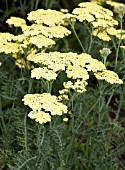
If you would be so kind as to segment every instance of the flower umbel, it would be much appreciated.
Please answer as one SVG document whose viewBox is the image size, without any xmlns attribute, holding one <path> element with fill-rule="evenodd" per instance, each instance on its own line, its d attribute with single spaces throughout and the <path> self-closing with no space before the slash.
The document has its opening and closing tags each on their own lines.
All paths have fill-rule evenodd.
<svg viewBox="0 0 125 170">
<path fill-rule="evenodd" d="M 33 111 L 29 113 L 29 117 L 33 118 L 34 119 L 40 123 L 44 123 L 49 121 L 51 120 L 51 116 L 56 115 L 61 115 L 65 113 L 67 113 L 68 109 L 67 111 L 67 106 L 63 104 L 63 103 L 59 101 L 57 97 L 52 95 L 49 93 L 44 93 L 42 94 L 26 94 L 22 100 L 23 100 L 25 105 L 28 105 Z"/>
</svg>

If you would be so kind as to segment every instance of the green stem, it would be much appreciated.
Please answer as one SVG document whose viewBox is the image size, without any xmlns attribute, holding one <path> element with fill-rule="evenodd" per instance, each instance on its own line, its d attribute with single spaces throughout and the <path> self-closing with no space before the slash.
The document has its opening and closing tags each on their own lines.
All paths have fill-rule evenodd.
<svg viewBox="0 0 125 170">
<path fill-rule="evenodd" d="M 75 134 L 73 134 L 71 140 L 67 153 L 65 162 L 65 166 L 66 166 L 70 155 L 71 149 L 72 148 L 75 137 Z"/>
<path fill-rule="evenodd" d="M 6 11 L 8 11 L 8 0 L 5 0 L 6 7 Z"/>
<path fill-rule="evenodd" d="M 121 28 L 120 38 L 118 42 L 118 46 L 116 52 L 115 66 L 116 67 L 117 66 L 118 58 L 119 51 L 122 40 L 122 17 L 120 17 L 120 30 Z"/>
<path fill-rule="evenodd" d="M 39 0 L 36 0 L 35 6 L 35 10 L 37 10 L 39 2 Z"/>
<path fill-rule="evenodd" d="M 93 40 L 93 28 L 92 26 L 90 31 L 90 29 L 86 23 L 85 21 L 84 24 L 86 28 L 87 29 L 89 34 L 90 34 L 90 39 L 89 43 L 90 41 L 88 49 L 88 55 L 91 51 Z"/>
<path fill-rule="evenodd" d="M 93 40 L 93 35 L 91 31 L 90 37 L 90 41 L 88 50 L 88 54 L 90 54 L 92 46 Z"/>
<path fill-rule="evenodd" d="M 85 49 L 82 44 L 75 30 L 75 26 L 74 28 L 75 23 L 72 23 L 70 22 L 71 27 L 79 43 L 81 47 L 83 52 L 85 53 Z"/>
<path fill-rule="evenodd" d="M 26 125 L 27 121 L 26 123 L 27 119 L 27 114 L 25 114 L 24 121 L 24 126 L 25 138 L 25 150 L 27 150 L 28 149 L 27 144 L 27 123 Z"/>
<path fill-rule="evenodd" d="M 107 108 L 112 98 L 115 91 L 115 89 L 112 89 L 112 92 L 109 98 L 108 99 L 106 106 L 107 104 Z"/>
</svg>

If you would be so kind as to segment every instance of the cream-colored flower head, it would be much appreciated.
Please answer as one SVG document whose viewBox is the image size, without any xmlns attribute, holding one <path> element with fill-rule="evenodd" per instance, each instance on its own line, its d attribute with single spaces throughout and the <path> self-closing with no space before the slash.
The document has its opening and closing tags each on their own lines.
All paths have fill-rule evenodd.
<svg viewBox="0 0 125 170">
<path fill-rule="evenodd" d="M 29 43 L 30 42 L 32 44 L 33 44 L 39 48 L 47 47 L 51 46 L 55 44 L 55 41 L 51 40 L 53 39 L 47 38 L 46 37 L 42 35 L 38 35 L 36 36 L 30 37 Z"/>
<path fill-rule="evenodd" d="M 30 36 L 41 35 L 39 34 L 46 36 L 44 37 L 53 38 L 62 38 L 69 35 L 70 33 L 71 35 L 71 31 L 66 28 L 62 26 L 55 26 L 49 27 L 39 24 L 33 24 L 30 26 L 28 26 L 23 29 L 24 35 L 26 36 Z"/>
<path fill-rule="evenodd" d="M 93 35 L 98 37 L 100 39 L 107 41 L 111 40 L 110 35 L 111 30 L 110 29 L 109 33 L 105 31 L 108 29 L 115 28 L 113 27 L 118 25 L 118 23 L 117 21 L 113 19 L 113 12 L 108 9 L 104 8 L 101 6 L 95 3 L 89 2 L 83 2 L 79 4 L 79 8 L 75 8 L 72 13 L 73 13 L 80 22 L 82 22 L 86 20 L 87 22 L 91 23 L 92 27 L 94 28 Z M 113 33 L 112 34 L 113 36 Z"/>
<path fill-rule="evenodd" d="M 89 63 L 89 64 L 86 65 L 87 71 L 97 72 L 100 71 L 106 70 L 106 68 L 104 64 L 100 61 L 99 61 L 96 59 L 91 59 Z"/>
<path fill-rule="evenodd" d="M 23 42 L 28 38 L 24 35 L 26 34 L 19 34 L 21 35 L 14 36 L 13 39 L 14 41 L 18 41 L 19 43 Z"/>
<path fill-rule="evenodd" d="M 39 53 L 33 56 L 30 60 L 31 61 L 35 62 L 33 63 L 38 63 L 46 66 L 50 69 L 51 69 L 55 72 L 59 71 L 60 70 L 65 70 L 66 64 L 68 62 L 67 59 L 72 57 L 73 56 L 78 54 L 74 53 L 76 54 L 72 53 L 65 53 L 55 52 L 52 52 L 48 53 Z"/>
<path fill-rule="evenodd" d="M 28 117 L 32 118 L 30 119 L 35 119 L 35 121 L 41 124 L 46 123 L 51 121 L 51 117 L 49 113 L 48 112 L 40 111 L 31 111 L 28 115 Z"/>
<path fill-rule="evenodd" d="M 9 33 L 0 33 L 0 44 L 2 45 L 3 44 L 7 44 L 7 43 L 12 41 L 14 37 L 14 35 Z"/>
<path fill-rule="evenodd" d="M 22 49 L 19 44 L 11 42 L 6 43 L 8 44 L 0 44 L 0 53 L 10 54 L 13 53 L 17 53 L 22 51 Z"/>
<path fill-rule="evenodd" d="M 13 26 L 12 25 L 16 27 L 21 27 L 22 28 L 26 26 L 26 22 L 23 18 L 17 17 L 10 17 L 10 18 L 6 20 L 6 22 L 9 26 Z"/>
<path fill-rule="evenodd" d="M 64 13 L 68 13 L 68 9 L 60 9 L 60 11 Z"/>
<path fill-rule="evenodd" d="M 109 83 L 112 84 L 123 84 L 123 81 L 121 79 L 120 80 L 118 76 L 115 72 L 108 70 L 104 70 L 101 72 L 94 73 L 95 77 L 100 80 L 104 80 Z"/>
<path fill-rule="evenodd" d="M 75 65 L 69 64 L 71 65 L 68 65 L 66 69 L 67 77 L 70 78 L 74 79 L 81 78 L 85 80 L 89 79 L 89 75 L 86 69 L 79 65 Z"/>
<path fill-rule="evenodd" d="M 31 71 L 31 78 L 34 78 L 39 79 L 43 78 L 49 81 L 51 80 L 55 80 L 57 76 L 57 74 L 51 70 L 46 67 L 41 67 L 43 68 L 39 67 L 41 68 L 36 68 Z"/>
<path fill-rule="evenodd" d="M 51 116 L 54 115 L 61 115 L 65 113 L 67 113 L 67 106 L 65 105 L 61 102 L 60 102 L 56 96 L 52 95 L 49 93 L 44 93 L 42 94 L 27 94 L 23 97 L 25 98 L 21 100 L 25 101 L 24 102 L 24 104 L 29 106 L 33 111 L 38 112 L 36 111 L 40 112 L 38 111 L 50 112 Z"/>
<path fill-rule="evenodd" d="M 97 19 L 103 19 L 112 20 L 113 13 L 111 13 L 113 12 L 107 9 L 102 7 L 102 6 L 89 2 L 82 2 L 84 3 L 80 3 L 78 6 L 81 8 L 76 8 L 73 10 L 73 14 L 78 15 L 76 16 L 80 16 L 84 19 L 83 20 L 86 20 L 84 17 L 85 15 L 85 18 L 88 14 L 88 18 L 94 18 L 90 20 L 92 21 L 87 20 L 89 23 L 90 22 L 91 22 Z M 77 18 L 80 19 L 80 17 Z M 82 21 L 82 19 L 80 20 Z"/>
<path fill-rule="evenodd" d="M 28 18 L 26 18 L 30 21 L 33 21 L 38 24 L 44 24 L 48 26 L 50 26 L 61 25 L 65 23 L 63 19 L 63 17 L 65 14 L 59 11 L 48 9 L 49 10 L 39 9 L 38 10 L 30 12 L 28 15 Z"/>
<path fill-rule="evenodd" d="M 86 82 L 89 78 L 89 73 L 90 71 L 94 73 L 94 74 L 99 72 L 99 73 L 106 70 L 106 67 L 102 62 L 92 58 L 91 56 L 85 53 L 83 53 L 79 55 L 76 53 L 65 53 L 55 52 L 52 52 L 48 53 L 40 53 L 36 54 L 30 58 L 30 61 L 32 61 L 46 67 L 46 69 L 40 68 L 34 69 L 31 74 L 32 78 L 33 77 L 39 78 L 42 77 L 48 80 L 55 80 L 57 76 L 58 73 L 57 72 L 62 70 L 63 72 L 64 70 L 68 78 L 72 79 L 70 80 L 72 81 L 65 82 L 64 85 L 65 89 L 71 90 L 69 89 L 71 89 L 80 93 L 82 93 L 87 90 L 86 89 L 87 82 Z M 62 96 L 66 94 L 61 94 L 60 99 L 60 100 L 66 98 L 68 99 L 67 96 Z"/>
<path fill-rule="evenodd" d="M 66 82 L 63 83 L 65 89 L 71 90 L 69 89 L 71 89 L 79 93 L 82 93 L 86 91 L 86 87 L 87 83 L 86 81 L 81 79 L 77 79 L 74 83 L 70 81 Z"/>
</svg>

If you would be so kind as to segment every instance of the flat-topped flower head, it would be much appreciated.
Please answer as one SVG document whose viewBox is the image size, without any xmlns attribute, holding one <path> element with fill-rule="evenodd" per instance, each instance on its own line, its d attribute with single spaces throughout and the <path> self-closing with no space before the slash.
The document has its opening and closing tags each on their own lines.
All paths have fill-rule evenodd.
<svg viewBox="0 0 125 170">
<path fill-rule="evenodd" d="M 69 90 L 71 89 L 79 93 L 82 93 L 86 91 L 87 80 L 89 79 L 89 73 L 90 71 L 94 73 L 102 72 L 106 70 L 106 67 L 102 62 L 92 58 L 89 54 L 83 53 L 78 55 L 77 53 L 66 53 L 54 52 L 44 53 L 45 52 L 36 54 L 30 58 L 30 61 L 32 61 L 35 63 L 37 63 L 43 67 L 44 68 L 37 68 L 33 70 L 32 69 L 31 75 L 32 79 L 34 77 L 38 79 L 42 77 L 43 78 L 48 80 L 48 81 L 57 79 L 58 71 L 63 71 L 65 72 L 67 76 L 71 81 L 65 82 L 63 83 L 64 87 L 64 88 Z M 63 91 L 61 91 L 60 96 L 60 100 L 68 100 L 68 98 L 67 94 L 63 93 Z M 110 51 L 104 48 L 102 52 L 106 53 L 106 55 L 110 53 Z M 114 73 L 114 74 L 118 75 L 115 73 Z"/>
<path fill-rule="evenodd" d="M 82 93 L 86 91 L 86 85 L 88 84 L 85 80 L 81 79 L 77 79 L 74 83 L 70 81 L 66 82 L 63 83 L 65 89 L 63 90 L 71 90 L 71 89 L 75 91 L 75 92 Z"/>
<path fill-rule="evenodd" d="M 95 77 L 100 80 L 104 80 L 109 83 L 112 84 L 123 84 L 123 81 L 121 79 L 120 80 L 118 76 L 115 72 L 108 70 L 104 70 L 101 72 L 94 73 Z"/>
<path fill-rule="evenodd" d="M 39 48 L 47 47 L 51 46 L 55 44 L 55 40 L 54 42 L 53 40 L 42 35 L 39 35 L 31 37 L 30 38 L 29 42 L 32 44 L 33 44 Z"/>
<path fill-rule="evenodd" d="M 10 17 L 10 18 L 6 20 L 6 23 L 10 26 L 14 25 L 12 26 L 16 27 L 21 27 L 22 28 L 26 26 L 26 22 L 23 18 L 17 17 L 12 17 L 14 16 Z"/>
<path fill-rule="evenodd" d="M 35 119 L 35 121 L 41 124 L 46 123 L 51 121 L 51 117 L 49 113 L 48 112 L 40 111 L 31 111 L 28 115 L 28 117 L 32 118 L 30 119 Z"/>
<path fill-rule="evenodd" d="M 34 67 L 33 66 L 29 61 L 26 62 L 25 58 L 21 57 L 20 56 L 16 58 L 15 55 L 13 53 L 12 55 L 13 59 L 15 56 L 16 60 L 15 61 L 15 65 L 17 65 L 19 69 L 20 68 L 28 68 L 29 70 Z"/>
<path fill-rule="evenodd" d="M 106 68 L 104 64 L 100 61 L 99 61 L 96 59 L 94 59 L 92 58 L 89 63 L 89 64 L 86 65 L 87 71 L 98 72 L 99 71 L 106 70 Z"/>
<path fill-rule="evenodd" d="M 41 68 L 36 68 L 31 71 L 31 78 L 34 78 L 39 79 L 43 78 L 49 81 L 51 80 L 55 80 L 57 76 L 57 74 L 53 71 L 49 69 L 46 67 L 41 67 L 43 68 L 39 67 Z"/>
<path fill-rule="evenodd" d="M 7 43 L 12 41 L 14 37 L 14 35 L 9 33 L 0 33 L 0 44 L 2 45 L 3 44 L 7 44 Z"/>
<path fill-rule="evenodd" d="M 89 2 L 83 2 L 78 5 L 80 8 L 76 8 L 73 10 L 73 14 L 78 15 L 76 16 L 81 16 L 81 20 L 82 22 L 82 17 L 84 21 L 86 16 L 88 18 L 92 18 L 91 19 L 90 21 L 86 20 L 89 22 L 91 22 L 97 19 L 102 19 L 113 20 L 112 18 L 113 14 L 112 11 L 111 11 L 107 9 L 102 7 L 102 6 Z M 77 18 L 80 19 L 80 17 Z M 88 14 L 88 17 L 87 16 Z"/>
<path fill-rule="evenodd" d="M 66 28 L 63 26 L 55 26 L 49 27 L 39 24 L 32 24 L 31 26 L 27 26 L 23 28 L 24 35 L 26 36 L 30 36 L 41 35 L 39 34 L 46 36 L 44 37 L 53 38 L 62 38 L 69 35 L 70 33 L 71 35 L 71 31 Z"/>
<path fill-rule="evenodd" d="M 61 115 L 65 113 L 67 113 L 67 106 L 65 105 L 61 102 L 60 102 L 56 96 L 52 95 L 49 93 L 44 93 L 42 94 L 27 94 L 25 95 L 23 100 L 25 105 L 28 105 L 33 111 L 38 112 L 36 111 L 40 112 L 38 111 L 50 112 L 51 115 Z"/>
<path fill-rule="evenodd" d="M 66 65 L 68 62 L 68 60 L 71 60 L 73 56 L 78 55 L 75 53 L 65 53 L 55 52 L 51 52 L 49 53 L 39 53 L 35 55 L 31 58 L 30 57 L 30 61 L 34 61 L 32 62 L 37 63 L 47 66 L 50 70 L 51 69 L 55 72 L 56 72 L 60 70 L 65 70 Z"/>
<path fill-rule="evenodd" d="M 70 78 L 74 79 L 81 78 L 85 80 L 89 79 L 89 75 L 86 69 L 79 65 L 70 65 L 72 64 L 68 65 L 66 69 L 67 77 Z"/>
<path fill-rule="evenodd" d="M 95 3 L 89 2 L 83 2 L 78 5 L 79 7 L 80 8 L 75 8 L 72 13 L 73 13 L 80 22 L 84 22 L 85 20 L 90 23 L 93 28 L 94 28 L 93 35 L 104 41 L 107 41 L 111 40 L 110 36 L 110 32 L 109 34 L 105 31 L 109 28 L 113 28 L 118 25 L 118 23 L 117 21 L 113 19 L 113 12 L 108 9 L 104 8 L 101 6 Z"/>
<path fill-rule="evenodd" d="M 0 44 L 0 53 L 11 54 L 11 53 L 15 53 L 22 52 L 22 49 L 19 44 L 13 42 L 9 42 L 5 44 Z"/>
<path fill-rule="evenodd" d="M 44 24 L 48 26 L 50 26 L 61 25 L 65 23 L 63 19 L 63 17 L 65 14 L 63 12 L 49 9 L 47 10 L 42 9 L 38 9 L 38 10 L 30 12 L 28 15 L 28 18 L 26 18 L 30 21 L 33 21 L 38 24 Z"/>
</svg>

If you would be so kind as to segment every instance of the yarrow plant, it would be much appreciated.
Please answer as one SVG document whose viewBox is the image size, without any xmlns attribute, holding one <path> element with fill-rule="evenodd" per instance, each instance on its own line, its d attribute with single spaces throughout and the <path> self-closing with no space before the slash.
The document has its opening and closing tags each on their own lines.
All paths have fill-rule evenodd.
<svg viewBox="0 0 125 170">
<path fill-rule="evenodd" d="M 33 11 L 29 13 L 27 19 L 30 21 L 35 22 L 30 26 L 26 26 L 26 21 L 20 18 L 12 17 L 6 21 L 10 26 L 21 27 L 23 33 L 19 35 L 14 35 L 7 33 L 1 33 L 1 51 L 7 54 L 11 54 L 16 60 L 16 65 L 20 68 L 26 67 L 27 64 L 29 69 L 32 69 L 31 74 L 31 78 L 41 79 L 42 81 L 47 82 L 52 81 L 51 88 L 53 83 L 57 78 L 60 72 L 65 72 L 68 80 L 67 82 L 63 82 L 64 90 L 68 90 L 69 94 L 72 90 L 76 93 L 83 93 L 86 91 L 87 81 L 90 78 L 89 73 L 92 72 L 98 80 L 104 80 L 112 84 L 122 84 L 123 82 L 118 76 L 117 74 L 112 71 L 106 69 L 105 62 L 103 63 L 102 62 L 92 58 L 90 54 L 84 53 L 79 54 L 70 52 L 66 53 L 56 52 L 51 52 L 47 53 L 46 48 L 50 47 L 56 44 L 56 38 L 62 38 L 71 34 L 71 31 L 66 28 L 68 24 L 69 19 L 75 18 L 81 22 L 87 21 L 92 24 L 93 29 L 93 35 L 99 37 L 104 39 L 102 40 L 110 40 L 109 36 L 105 33 L 104 37 L 100 31 L 101 30 L 105 31 L 110 29 L 116 25 L 118 25 L 118 22 L 112 18 L 113 14 L 111 11 L 100 6 L 92 3 L 85 3 L 80 3 L 79 6 L 81 8 L 75 8 L 71 14 L 65 14 L 62 12 L 50 9 L 46 10 L 40 9 Z M 59 111 L 58 106 L 63 105 L 63 103 L 59 103 L 54 106 L 50 101 L 47 106 L 55 109 L 52 112 L 46 108 L 42 107 L 37 112 L 33 109 L 34 107 L 39 108 L 39 104 L 43 106 L 44 99 L 46 102 L 46 97 L 45 99 L 39 96 L 41 94 L 37 94 L 31 95 L 29 94 L 23 97 L 24 104 L 29 106 L 29 107 L 34 110 L 30 112 L 29 117 L 34 119 L 40 123 L 45 123 L 51 120 L 49 115 L 62 115 L 63 111 Z M 42 94 L 47 95 L 49 100 L 51 100 L 51 96 L 52 95 L 48 96 L 48 92 L 51 94 L 52 89 L 46 90 L 47 93 Z M 39 67 L 33 69 L 33 63 L 38 64 Z M 34 97 L 37 95 L 40 97 L 40 101 L 38 103 L 38 97 Z M 60 95 L 57 97 L 61 99 Z M 65 109 L 68 107 L 64 105 Z M 105 39 L 106 36 L 109 39 Z M 63 112 L 66 113 L 68 110 Z M 95 35 L 95 31 L 97 32 Z"/>
<path fill-rule="evenodd" d="M 70 14 L 66 8 L 59 11 L 50 9 L 38 9 L 29 13 L 28 14 L 27 20 L 13 16 L 7 19 L 6 22 L 12 30 L 15 29 L 15 34 L 5 32 L 0 34 L 0 51 L 1 55 L 9 57 L 13 60 L 19 73 L 18 83 L 13 87 L 18 87 L 13 89 L 15 96 L 6 98 L 12 100 L 12 110 L 17 103 L 17 112 L 23 100 L 23 107 L 25 113 L 24 120 L 14 135 L 24 136 L 24 140 L 17 139 L 21 142 L 20 146 L 24 151 L 17 153 L 17 158 L 19 165 L 17 169 L 23 168 L 28 170 L 31 167 L 39 170 L 42 169 L 62 170 L 71 169 L 99 169 L 101 164 L 103 169 L 117 169 L 116 163 L 119 159 L 119 155 L 112 154 L 116 145 L 112 144 L 112 138 L 123 130 L 121 125 L 118 121 L 119 113 L 124 104 L 122 104 L 123 98 L 118 93 L 122 94 L 122 88 L 124 85 L 124 64 L 119 68 L 120 55 L 124 54 L 124 48 L 125 30 L 123 30 L 122 22 L 124 15 L 124 5 L 120 3 L 118 8 L 115 11 L 119 16 L 115 18 L 112 11 L 100 5 L 102 2 L 115 8 L 117 3 L 101 0 L 97 3 L 93 2 L 81 2 Z M 21 93 L 20 103 L 16 102 L 16 93 Z M 5 61 L 2 57 L 0 61 L 1 69 Z M 30 132 L 31 138 L 34 142 L 29 142 L 28 132 Z M 2 119 L 2 124 L 3 130 L 6 135 L 6 130 Z M 113 112 L 116 115 L 112 118 L 109 114 Z M 7 141 L 4 136 L 5 145 Z M 77 163 L 74 161 L 78 157 Z M 112 160 L 109 166 L 109 160 Z M 18 84 L 22 85 L 21 89 Z M 2 93 L 2 97 L 6 96 Z M 76 39 L 79 44 L 77 45 Z M 8 166 L 12 169 L 11 165 Z M 117 89 L 119 86 L 119 92 Z M 23 153 L 25 156 L 23 159 Z"/>
</svg>

